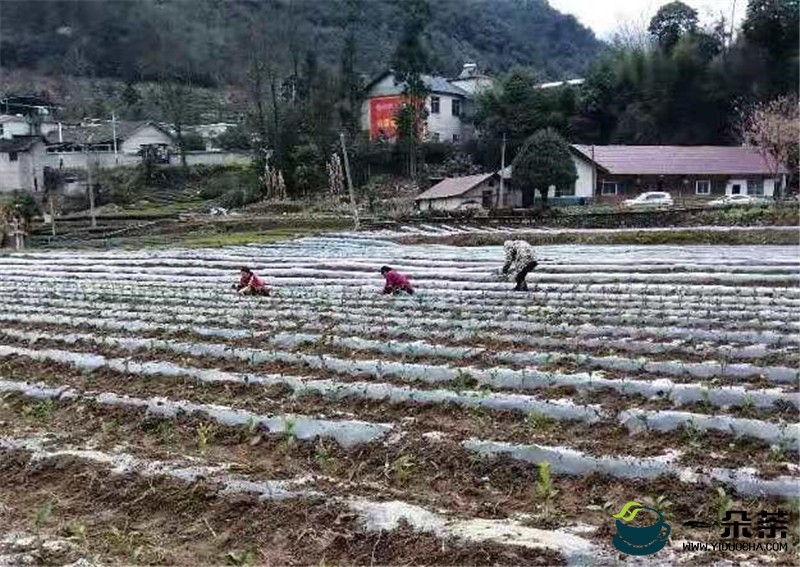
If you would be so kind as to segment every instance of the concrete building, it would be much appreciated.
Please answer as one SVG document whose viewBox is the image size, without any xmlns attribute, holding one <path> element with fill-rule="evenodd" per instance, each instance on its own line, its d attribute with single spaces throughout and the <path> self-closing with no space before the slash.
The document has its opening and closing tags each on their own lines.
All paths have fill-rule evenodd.
<svg viewBox="0 0 800 567">
<path fill-rule="evenodd" d="M 40 136 L 14 136 L 13 138 L 0 138 L 0 192 L 7 192 L 20 189 L 29 191 L 38 194 L 44 189 L 45 145 Z"/>
<path fill-rule="evenodd" d="M 474 130 L 468 119 L 473 111 L 473 97 L 482 90 L 491 87 L 491 79 L 479 73 L 476 64 L 468 63 L 457 79 L 449 79 L 440 76 L 424 75 L 423 79 L 429 92 L 425 104 L 428 116 L 422 133 L 424 140 L 433 141 L 459 143 L 472 137 Z M 365 98 L 361 112 L 361 128 L 369 133 L 370 139 L 375 140 L 383 139 L 394 140 L 396 133 L 395 114 L 404 101 L 404 84 L 400 82 L 392 71 L 386 71 L 377 77 L 367 85 Z"/>
<path fill-rule="evenodd" d="M 499 176 L 494 173 L 490 173 L 444 179 L 415 198 L 415 202 L 419 210 L 424 211 L 438 210 L 443 211 L 450 211 L 476 209 L 488 209 L 497 207 L 499 180 Z"/>
<path fill-rule="evenodd" d="M 103 165 L 141 163 L 141 156 L 144 148 L 152 148 L 164 156 L 168 162 L 168 152 L 175 147 L 174 138 L 169 132 L 154 122 L 115 121 L 93 121 L 75 125 L 62 125 L 46 134 L 48 146 L 47 151 L 49 155 L 71 156 L 81 156 L 77 160 L 69 159 L 78 168 L 82 162 L 85 168 L 86 153 L 93 153 L 93 159 L 101 161 Z"/>
<path fill-rule="evenodd" d="M 27 117 L 22 115 L 0 115 L 0 139 L 12 139 L 16 136 L 28 136 L 37 134 L 33 125 Z"/>
<path fill-rule="evenodd" d="M 487 75 L 480 72 L 476 63 L 465 63 L 461 72 L 457 78 L 449 80 L 452 84 L 467 92 L 470 97 L 474 97 L 482 92 L 492 88 L 494 82 L 492 78 Z"/>
<path fill-rule="evenodd" d="M 786 183 L 787 169 L 766 160 L 758 150 L 752 147 L 700 146 L 597 146 L 571 145 L 577 175 L 576 181 L 568 187 L 549 186 L 548 201 L 556 205 L 587 204 L 591 202 L 616 202 L 649 191 L 662 191 L 670 193 L 674 199 L 710 199 L 725 195 L 744 194 L 771 197 L 778 195 Z M 416 200 L 420 210 L 457 210 L 467 208 L 529 208 L 540 198 L 538 192 L 527 191 L 515 180 L 511 164 L 495 174 L 485 174 L 446 179 L 419 195 Z M 501 199 L 499 183 L 501 176 L 504 184 Z"/>
<path fill-rule="evenodd" d="M 714 198 L 724 195 L 746 194 L 770 197 L 778 195 L 786 182 L 787 168 L 775 164 L 774 160 L 768 160 L 755 148 L 743 146 L 600 146 L 572 145 L 579 174 L 575 192 L 583 193 L 583 187 L 594 187 L 596 199 L 603 201 L 614 201 L 635 196 L 646 191 L 666 191 L 676 198 Z"/>
</svg>

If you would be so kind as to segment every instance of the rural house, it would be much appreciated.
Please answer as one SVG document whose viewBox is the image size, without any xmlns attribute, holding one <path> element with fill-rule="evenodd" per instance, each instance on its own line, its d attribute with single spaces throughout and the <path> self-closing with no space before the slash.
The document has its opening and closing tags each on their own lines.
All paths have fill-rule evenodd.
<svg viewBox="0 0 800 567">
<path fill-rule="evenodd" d="M 16 136 L 27 136 L 37 134 L 31 121 L 26 116 L 20 115 L 5 115 L 0 115 L 0 139 L 11 139 Z"/>
<path fill-rule="evenodd" d="M 46 134 L 48 159 L 48 166 L 59 168 L 86 168 L 87 152 L 92 154 L 91 160 L 99 166 L 134 165 L 141 162 L 141 152 L 146 148 L 156 156 L 158 161 L 166 163 L 169 161 L 169 150 L 175 146 L 174 137 L 165 129 L 154 122 L 116 121 L 95 121 L 77 125 L 62 125 Z"/>
<path fill-rule="evenodd" d="M 7 192 L 19 189 L 23 189 L 36 193 L 44 189 L 45 144 L 40 136 L 25 136 L 10 136 L 0 138 L 0 192 Z"/>
<path fill-rule="evenodd" d="M 714 198 L 724 195 L 746 194 L 772 197 L 784 187 L 787 169 L 767 161 L 756 148 L 741 146 L 605 146 L 571 145 L 578 178 L 571 187 L 549 187 L 548 198 L 553 204 L 582 204 L 594 201 L 614 202 L 633 197 L 646 191 L 662 191 L 670 193 L 675 198 Z M 506 184 L 503 207 L 533 206 L 533 193 L 523 191 L 514 181 L 512 166 L 500 172 Z"/>
<path fill-rule="evenodd" d="M 635 146 L 616 145 L 602 146 L 572 145 L 578 169 L 577 193 L 584 193 L 583 188 L 594 186 L 596 196 L 601 200 L 611 201 L 632 197 L 646 191 L 666 191 L 676 198 L 709 198 L 724 195 L 746 194 L 773 197 L 785 186 L 787 169 L 766 158 L 755 148 L 743 146 Z"/>
<path fill-rule="evenodd" d="M 497 206 L 499 183 L 499 175 L 492 173 L 487 173 L 460 177 L 446 178 L 430 188 L 415 198 L 415 203 L 420 211 L 439 210 L 443 211 L 464 210 L 478 208 L 490 209 Z"/>
<path fill-rule="evenodd" d="M 479 73 L 475 64 L 465 64 L 464 69 L 458 78 L 452 80 L 438 76 L 424 75 L 423 79 L 430 92 L 424 103 L 428 114 L 424 128 L 423 136 L 424 140 L 459 143 L 472 137 L 473 128 L 465 118 L 470 115 L 473 95 L 491 84 L 491 80 L 486 76 Z M 399 82 L 392 71 L 385 71 L 366 86 L 365 99 L 362 105 L 361 118 L 362 130 L 367 131 L 371 140 L 387 139 L 392 141 L 396 135 L 395 115 L 405 99 L 404 92 L 404 84 Z"/>
</svg>

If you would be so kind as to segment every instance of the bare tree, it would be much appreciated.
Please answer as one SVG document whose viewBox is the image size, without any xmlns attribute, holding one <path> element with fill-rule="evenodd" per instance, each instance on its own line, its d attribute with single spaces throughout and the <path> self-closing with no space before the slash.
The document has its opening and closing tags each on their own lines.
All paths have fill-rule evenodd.
<svg viewBox="0 0 800 567">
<path fill-rule="evenodd" d="M 611 37 L 611 46 L 622 51 L 634 51 L 632 50 L 646 51 L 654 45 L 654 41 L 647 28 L 648 24 L 648 19 L 644 13 L 640 13 L 638 17 L 620 21 L 613 33 Z"/>
<path fill-rule="evenodd" d="M 789 96 L 783 96 L 767 103 L 756 105 L 743 119 L 743 140 L 746 145 L 754 146 L 763 157 L 775 182 L 779 183 L 781 170 L 784 166 L 789 169 L 790 176 L 796 176 L 798 165 L 798 141 L 800 137 L 800 114 L 798 110 L 798 98 Z"/>
<path fill-rule="evenodd" d="M 172 127 L 180 154 L 181 164 L 185 169 L 187 167 L 186 156 L 186 146 L 184 138 L 186 125 L 191 122 L 192 108 L 193 101 L 190 81 L 186 80 L 171 81 L 167 79 L 158 85 L 158 99 L 164 115 Z"/>
</svg>

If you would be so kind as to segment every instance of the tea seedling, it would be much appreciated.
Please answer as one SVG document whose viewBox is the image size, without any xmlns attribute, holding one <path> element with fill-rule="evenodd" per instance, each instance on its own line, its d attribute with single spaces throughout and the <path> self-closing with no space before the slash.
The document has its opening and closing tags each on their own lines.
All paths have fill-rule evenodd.
<svg viewBox="0 0 800 567">
<path fill-rule="evenodd" d="M 197 447 L 202 451 L 206 448 L 216 432 L 217 427 L 212 423 L 201 423 L 196 426 Z"/>
<path fill-rule="evenodd" d="M 535 410 L 528 411 L 526 418 L 526 423 L 529 428 L 536 430 L 549 430 L 555 423 L 554 419 Z"/>
<path fill-rule="evenodd" d="M 49 398 L 32 404 L 24 404 L 22 407 L 22 414 L 34 420 L 42 422 L 49 422 L 52 418 L 55 402 Z"/>
<path fill-rule="evenodd" d="M 550 463 L 543 461 L 538 464 L 538 477 L 536 483 L 536 491 L 538 496 L 544 500 L 544 505 L 545 517 L 549 517 L 552 499 L 557 495 L 559 491 L 555 489 L 552 480 Z"/>
<path fill-rule="evenodd" d="M 412 475 L 412 471 L 416 466 L 409 455 L 401 455 L 391 464 L 391 469 L 394 477 L 397 482 L 403 484 L 407 483 L 410 479 Z"/>
<path fill-rule="evenodd" d="M 52 517 L 53 513 L 54 503 L 52 499 L 48 499 L 39 506 L 35 515 L 34 521 L 34 525 L 38 528 L 45 524 L 49 522 Z"/>
<path fill-rule="evenodd" d="M 726 514 L 731 508 L 733 500 L 726 492 L 723 487 L 717 487 L 716 491 L 717 493 L 716 509 L 717 513 L 717 519 L 720 524 L 722 522 Z"/>
<path fill-rule="evenodd" d="M 255 554 L 251 551 L 247 551 L 245 552 L 230 552 L 226 554 L 226 560 L 229 565 L 244 567 L 250 567 L 256 564 L 256 559 Z"/>
</svg>

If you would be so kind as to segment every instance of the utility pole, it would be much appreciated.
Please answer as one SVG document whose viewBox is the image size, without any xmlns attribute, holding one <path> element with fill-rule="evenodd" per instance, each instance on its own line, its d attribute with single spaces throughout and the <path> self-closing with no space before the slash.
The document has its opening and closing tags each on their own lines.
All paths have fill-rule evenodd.
<svg viewBox="0 0 800 567">
<path fill-rule="evenodd" d="M 51 230 L 51 235 L 56 237 L 56 227 L 54 209 L 54 205 L 53 188 L 51 187 L 48 192 L 49 196 L 49 207 Z"/>
<path fill-rule="evenodd" d="M 92 172 L 92 164 L 89 162 L 88 153 L 87 151 L 87 177 L 89 192 L 89 203 L 90 209 L 91 227 L 96 228 L 95 202 L 95 198 L 93 185 Z"/>
<path fill-rule="evenodd" d="M 501 151 L 501 165 L 500 176 L 498 201 L 498 208 L 503 208 L 504 204 L 504 187 L 505 167 L 506 139 L 506 135 L 507 134 L 503 133 Z"/>
<path fill-rule="evenodd" d="M 21 225 L 20 218 L 15 215 L 12 220 L 12 233 L 14 237 L 15 246 L 15 250 L 20 251 L 24 246 L 24 232 Z"/>
<path fill-rule="evenodd" d="M 88 137 L 84 142 L 84 152 L 86 156 L 87 183 L 88 185 L 91 226 L 91 227 L 96 228 L 95 204 L 95 200 L 92 175 L 92 164 L 90 158 L 89 146 L 90 144 L 90 137 Z"/>
<path fill-rule="evenodd" d="M 118 165 L 118 153 L 117 144 L 116 123 L 116 119 L 115 114 L 112 110 L 112 131 L 113 149 L 115 161 L 115 165 Z"/>
<path fill-rule="evenodd" d="M 344 132 L 340 132 L 340 139 L 342 150 L 349 195 L 353 211 L 354 227 L 356 231 L 360 229 L 359 217 L 357 204 L 355 198 L 352 182 L 347 151 L 345 141 L 345 136 Z"/>
</svg>

